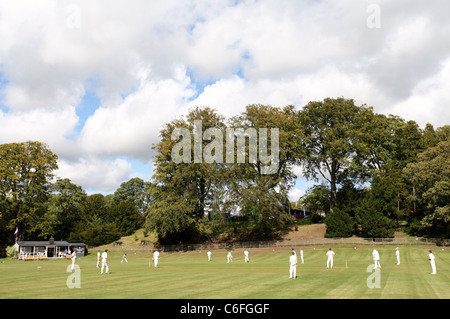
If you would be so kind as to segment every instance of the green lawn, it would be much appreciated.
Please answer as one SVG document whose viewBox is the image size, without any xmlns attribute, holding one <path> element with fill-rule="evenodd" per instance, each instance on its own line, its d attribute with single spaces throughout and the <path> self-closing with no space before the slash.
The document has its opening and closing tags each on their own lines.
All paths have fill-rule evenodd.
<svg viewBox="0 0 450 319">
<path fill-rule="evenodd" d="M 305 264 L 298 264 L 296 280 L 288 279 L 288 262 L 291 248 L 259 249 L 250 249 L 250 263 L 244 264 L 243 248 L 233 251 L 233 263 L 226 263 L 226 250 L 213 251 L 212 262 L 207 261 L 206 251 L 197 251 L 182 253 L 162 253 L 158 268 L 149 268 L 150 252 L 128 252 L 128 263 L 121 263 L 122 252 L 109 252 L 110 274 L 100 275 L 100 269 L 96 267 L 96 252 L 76 260 L 80 268 L 80 278 L 81 288 L 67 288 L 67 278 L 72 274 L 66 271 L 71 260 L 22 261 L 2 259 L 0 265 L 0 298 L 51 298 L 108 298 L 195 299 L 308 299 L 333 299 L 337 298 L 352 299 L 428 298 L 426 299 L 450 298 L 450 251 L 434 246 L 400 246 L 401 258 L 401 266 L 396 265 L 394 246 L 377 246 L 381 256 L 380 288 L 368 288 L 367 281 L 372 272 L 367 272 L 367 267 L 372 263 L 371 254 L 372 246 L 346 246 L 332 247 L 336 254 L 333 270 L 327 270 L 325 254 L 329 246 L 304 247 Z M 428 249 L 432 249 L 436 257 L 437 275 L 430 275 L 431 268 L 428 259 Z"/>
</svg>

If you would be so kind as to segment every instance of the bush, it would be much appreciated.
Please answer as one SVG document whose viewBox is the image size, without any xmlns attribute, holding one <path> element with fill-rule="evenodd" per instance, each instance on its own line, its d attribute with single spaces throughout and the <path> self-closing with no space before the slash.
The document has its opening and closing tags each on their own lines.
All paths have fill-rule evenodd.
<svg viewBox="0 0 450 319">
<path fill-rule="evenodd" d="M 15 246 L 10 246 L 6 247 L 6 256 L 10 258 L 14 258 L 17 257 L 17 251 Z"/>
<path fill-rule="evenodd" d="M 414 236 L 420 236 L 424 235 L 424 229 L 420 220 L 413 219 L 405 228 L 405 232 L 409 235 Z"/>
<path fill-rule="evenodd" d="M 109 223 L 109 224 L 93 226 L 89 227 L 85 230 L 80 232 L 72 232 L 69 237 L 69 242 L 81 242 L 86 244 L 89 246 L 99 246 L 104 244 L 108 244 L 117 240 L 121 238 L 121 233 L 119 232 L 115 223 Z"/>
<path fill-rule="evenodd" d="M 393 237 L 394 233 L 394 222 L 384 215 L 377 207 L 377 199 L 372 196 L 369 196 L 363 200 L 360 207 L 357 208 L 356 213 L 356 218 L 362 229 L 360 234 L 364 237 L 369 238 L 388 238 Z"/>
<path fill-rule="evenodd" d="M 330 212 L 325 220 L 325 223 L 327 227 L 325 237 L 329 238 L 336 237 L 350 237 L 355 234 L 356 224 L 355 220 L 347 213 L 339 209 L 335 208 L 333 212 Z"/>
</svg>

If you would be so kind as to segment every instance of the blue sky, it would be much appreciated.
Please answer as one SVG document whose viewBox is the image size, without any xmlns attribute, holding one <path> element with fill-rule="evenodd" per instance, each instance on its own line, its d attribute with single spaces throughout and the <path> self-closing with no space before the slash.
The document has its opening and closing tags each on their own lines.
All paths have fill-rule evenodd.
<svg viewBox="0 0 450 319">
<path fill-rule="evenodd" d="M 423 128 L 427 122 L 438 127 L 449 123 L 450 41 L 449 2 L 444 0 L 426 1 L 348 0 L 308 1 L 288 0 L 281 2 L 268 0 L 218 1 L 107 1 L 5 0 L 0 3 L 0 125 L 0 143 L 38 140 L 46 143 L 59 157 L 58 177 L 69 178 L 89 192 L 111 193 L 123 182 L 136 176 L 149 180 L 152 174 L 152 145 L 158 141 L 158 134 L 163 124 L 186 113 L 193 106 L 210 106 L 226 117 L 234 116 L 245 110 L 245 105 L 259 103 L 282 107 L 291 103 L 299 109 L 310 101 L 343 96 L 371 106 L 379 113 L 398 115 L 407 120 L 414 120 Z M 289 197 L 296 201 L 314 182 L 303 179 L 301 168 L 295 168 L 298 180 Z"/>
<path fill-rule="evenodd" d="M 101 101 L 94 90 L 90 90 L 85 92 L 80 102 L 76 107 L 76 114 L 79 118 L 78 123 L 75 127 L 75 136 L 78 136 L 83 128 L 86 121 L 90 117 L 95 114 L 95 110 L 101 106 Z"/>
</svg>

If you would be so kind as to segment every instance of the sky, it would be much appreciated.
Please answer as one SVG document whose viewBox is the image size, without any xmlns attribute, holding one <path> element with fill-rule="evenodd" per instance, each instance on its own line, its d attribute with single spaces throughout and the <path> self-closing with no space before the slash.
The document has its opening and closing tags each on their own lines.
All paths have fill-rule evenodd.
<svg viewBox="0 0 450 319">
<path fill-rule="evenodd" d="M 0 144 L 33 140 L 44 142 L 58 157 L 57 177 L 69 179 L 90 193 L 112 194 L 123 182 L 135 177 L 151 180 L 153 169 L 154 144 L 158 143 L 160 131 L 164 124 L 187 113 L 193 106 L 209 106 L 228 118 L 243 112 L 248 104 L 264 104 L 280 107 L 293 104 L 299 110 L 310 101 L 339 97 L 352 98 L 356 104 L 372 106 L 377 113 L 398 115 L 406 120 L 414 120 L 423 128 L 427 122 L 437 127 L 449 124 L 450 88 L 450 2 L 445 0 L 279 0 L 191 0 L 70 1 L 58 0 L 1 0 L 0 5 Z M 297 181 L 290 193 L 290 200 L 296 200 L 315 182 L 303 179 L 301 168 L 296 168 Z"/>
</svg>

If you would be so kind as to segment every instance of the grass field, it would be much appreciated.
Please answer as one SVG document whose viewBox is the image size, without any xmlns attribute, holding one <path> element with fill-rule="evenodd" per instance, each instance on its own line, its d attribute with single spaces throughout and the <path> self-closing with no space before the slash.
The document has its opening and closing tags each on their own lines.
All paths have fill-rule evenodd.
<svg viewBox="0 0 450 319">
<path fill-rule="evenodd" d="M 23 261 L 4 259 L 0 260 L 0 299 L 14 298 L 49 299 L 68 298 L 111 299 L 115 298 L 188 299 L 342 299 L 380 299 L 405 298 L 446 299 L 450 298 L 450 250 L 432 246 L 400 246 L 401 265 L 396 265 L 394 246 L 377 246 L 381 256 L 380 288 L 369 288 L 367 284 L 368 277 L 375 273 L 366 270 L 372 263 L 371 255 L 372 246 L 355 246 L 343 246 L 332 247 L 336 254 L 332 271 L 326 269 L 326 252 L 329 246 L 304 247 L 304 264 L 299 263 L 297 270 L 298 279 L 288 279 L 290 248 L 273 248 L 250 249 L 250 263 L 244 263 L 243 249 L 233 251 L 233 263 L 228 264 L 226 260 L 226 251 L 213 251 L 212 260 L 207 262 L 206 251 L 194 251 L 182 253 L 162 253 L 158 268 L 149 268 L 150 252 L 128 252 L 128 263 L 120 263 L 123 252 L 109 252 L 110 274 L 100 275 L 100 269 L 96 267 L 96 252 L 92 251 L 88 256 L 77 258 L 81 288 L 68 288 L 67 279 L 72 273 L 67 271 L 67 267 L 71 264 L 70 260 Z M 428 259 L 428 249 L 432 249 L 436 257 L 437 275 L 430 275 L 431 268 Z"/>
</svg>

